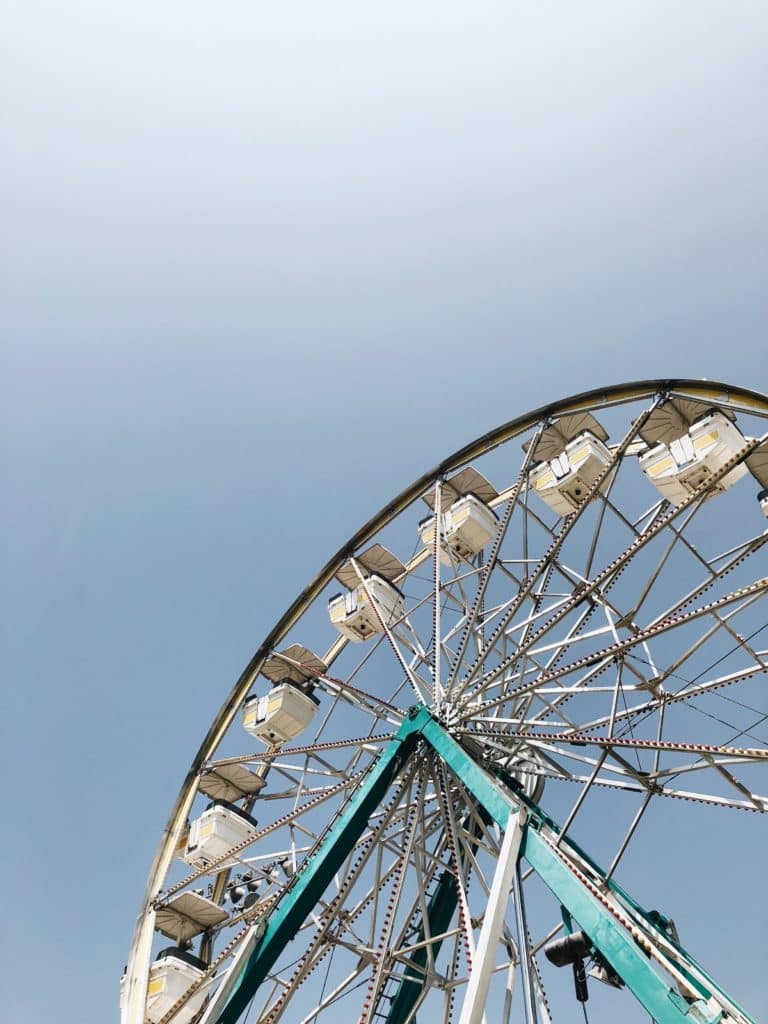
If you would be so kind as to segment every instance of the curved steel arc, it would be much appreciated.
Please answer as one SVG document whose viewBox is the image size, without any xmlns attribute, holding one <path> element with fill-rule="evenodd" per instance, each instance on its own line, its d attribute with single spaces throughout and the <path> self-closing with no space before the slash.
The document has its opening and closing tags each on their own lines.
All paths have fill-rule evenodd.
<svg viewBox="0 0 768 1024">
<path fill-rule="evenodd" d="M 250 660 L 215 717 L 183 781 L 151 866 L 142 904 L 133 937 L 126 976 L 124 1024 L 144 1024 L 144 1004 L 154 923 L 153 903 L 167 872 L 197 791 L 198 780 L 230 725 L 266 659 L 331 580 L 340 565 L 413 502 L 436 480 L 449 474 L 464 464 L 530 429 L 552 416 L 599 406 L 604 407 L 618 405 L 662 393 L 677 393 L 717 405 L 726 402 L 748 411 L 768 412 L 768 397 L 754 390 L 716 382 L 678 378 L 648 380 L 590 390 L 541 407 L 491 430 L 452 454 L 415 481 L 375 515 L 342 546 L 294 601 L 275 625 Z M 334 654 L 344 646 L 343 641 L 334 648 Z"/>
</svg>

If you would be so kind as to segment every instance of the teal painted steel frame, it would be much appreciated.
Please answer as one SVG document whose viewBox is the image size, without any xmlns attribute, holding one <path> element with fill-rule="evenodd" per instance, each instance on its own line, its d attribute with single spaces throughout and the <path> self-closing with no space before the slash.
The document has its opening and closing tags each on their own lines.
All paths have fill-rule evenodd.
<svg viewBox="0 0 768 1024">
<path fill-rule="evenodd" d="M 318 901 L 366 826 L 371 815 L 381 802 L 388 788 L 411 754 L 419 739 L 418 731 L 411 727 L 412 719 L 406 719 L 395 737 L 381 755 L 323 841 L 303 864 L 294 877 L 294 882 L 269 916 L 264 934 L 243 968 L 217 1020 L 218 1024 L 235 1024 L 246 1010 L 251 999 L 274 965 L 281 952 L 296 933 L 308 914 Z"/>
<path fill-rule="evenodd" d="M 543 825 L 556 832 L 558 827 L 531 802 L 477 764 L 471 753 L 458 743 L 423 705 L 412 708 L 392 741 L 377 759 L 347 806 L 294 878 L 293 883 L 269 916 L 263 936 L 243 968 L 217 1020 L 217 1024 L 235 1024 L 287 945 L 318 901 L 365 828 L 369 818 L 420 741 L 426 741 L 498 827 L 505 830 L 511 813 L 516 813 L 522 799 L 531 811 L 520 851 L 569 914 L 578 921 L 592 943 L 658 1024 L 717 1024 L 724 1014 L 707 1002 L 709 995 L 700 983 L 695 985 L 704 998 L 689 1004 L 657 971 L 646 954 L 601 901 L 573 874 L 539 832 Z M 435 904 L 436 923 L 447 929 L 446 917 L 452 901 L 447 890 L 441 893 L 442 910 Z M 614 885 L 609 886 L 650 922 L 651 917 Z M 675 943 L 683 960 L 697 969 L 695 962 Z M 575 845 L 565 839 L 563 844 L 580 853 Z M 407 1003 L 414 1006 L 413 992 L 409 992 Z M 713 983 L 712 989 L 724 995 Z"/>
</svg>

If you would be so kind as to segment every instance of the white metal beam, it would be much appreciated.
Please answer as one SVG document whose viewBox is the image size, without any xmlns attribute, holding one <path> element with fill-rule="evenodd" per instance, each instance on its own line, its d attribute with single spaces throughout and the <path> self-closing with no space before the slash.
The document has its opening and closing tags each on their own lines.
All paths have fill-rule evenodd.
<svg viewBox="0 0 768 1024">
<path fill-rule="evenodd" d="M 515 872 L 526 816 L 525 808 L 521 806 L 517 814 L 509 820 L 504 836 L 489 896 L 488 905 L 477 947 L 472 970 L 465 995 L 459 1024 L 480 1024 L 483 1018 L 490 980 L 494 969 L 496 952 L 499 942 L 509 895 Z"/>
</svg>

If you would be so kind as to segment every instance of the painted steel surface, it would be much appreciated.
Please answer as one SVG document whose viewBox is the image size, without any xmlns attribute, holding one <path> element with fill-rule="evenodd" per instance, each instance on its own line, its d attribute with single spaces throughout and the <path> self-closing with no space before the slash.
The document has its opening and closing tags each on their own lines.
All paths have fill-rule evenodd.
<svg viewBox="0 0 768 1024">
<path fill-rule="evenodd" d="M 523 802 L 503 782 L 482 768 L 425 707 L 414 707 L 336 822 L 267 921 L 265 932 L 243 969 L 217 1019 L 217 1024 L 236 1024 L 283 949 L 311 911 L 363 831 L 372 811 L 379 805 L 393 780 L 406 764 L 420 740 L 426 741 L 447 767 L 459 777 L 478 803 L 502 831 L 509 828 Z M 555 841 L 548 841 L 542 831 L 551 829 L 550 820 L 530 801 L 525 801 L 530 813 L 522 835 L 520 852 L 571 916 L 577 919 L 593 944 L 658 1024 L 715 1024 L 723 1018 L 722 1009 L 709 1001 L 711 993 L 695 977 L 697 965 L 677 946 L 680 959 L 693 970 L 684 973 L 703 998 L 690 1002 L 683 998 L 655 968 L 636 936 L 620 920 L 608 900 L 588 886 L 557 852 Z M 434 906 L 436 921 L 449 922 L 456 902 L 447 883 Z M 390 1024 L 400 1022 L 400 1010 L 410 1012 L 420 993 L 411 988 L 401 991 L 398 1015 L 387 1017 Z"/>
</svg>

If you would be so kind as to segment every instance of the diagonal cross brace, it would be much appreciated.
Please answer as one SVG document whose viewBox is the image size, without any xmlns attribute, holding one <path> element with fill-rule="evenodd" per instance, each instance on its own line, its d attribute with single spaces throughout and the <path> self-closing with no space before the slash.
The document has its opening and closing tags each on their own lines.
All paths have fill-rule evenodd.
<svg viewBox="0 0 768 1024">
<path fill-rule="evenodd" d="M 713 997 L 722 991 L 712 984 L 711 990 L 698 983 L 702 998 L 688 1004 L 658 971 L 627 930 L 613 916 L 607 906 L 574 875 L 538 828 L 549 820 L 536 807 L 477 764 L 471 753 L 458 743 L 423 705 L 412 708 L 388 747 L 381 754 L 331 829 L 294 877 L 292 884 L 261 926 L 263 933 L 255 942 L 236 979 L 215 993 L 204 1017 L 215 1024 L 236 1024 L 249 1005 L 250 1001 L 329 884 L 365 828 L 371 816 L 421 740 L 429 744 L 485 812 L 504 832 L 517 818 L 522 802 L 529 808 L 528 824 L 523 829 L 521 853 L 548 887 L 589 936 L 592 943 L 658 1024 L 716 1024 L 724 1018 L 721 1001 Z M 693 960 L 680 950 L 681 957 L 706 979 Z M 746 1022 L 753 1023 L 726 996 L 726 1001 Z"/>
<path fill-rule="evenodd" d="M 410 957 L 406 976 L 400 980 L 388 1011 L 385 1024 L 404 1024 L 409 1020 L 424 990 L 426 975 L 430 954 L 434 963 L 442 946 L 444 933 L 448 930 L 458 905 L 457 878 L 451 868 L 445 868 L 439 877 L 438 883 L 426 909 L 426 924 L 423 920 L 415 940 L 419 946 Z M 474 840 L 469 843 L 471 854 L 477 851 L 477 840 L 482 832 L 480 826 L 476 823 L 473 832 Z M 466 858 L 466 851 L 458 850 L 458 857 L 461 864 Z M 429 944 L 424 943 L 428 936 L 436 936 Z M 469 814 L 463 824 L 469 825 Z"/>
</svg>

